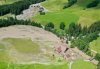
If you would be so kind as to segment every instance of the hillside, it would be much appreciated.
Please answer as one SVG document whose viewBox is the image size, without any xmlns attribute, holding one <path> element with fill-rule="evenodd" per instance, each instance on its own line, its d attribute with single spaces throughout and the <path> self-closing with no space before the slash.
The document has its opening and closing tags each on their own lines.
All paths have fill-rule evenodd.
<svg viewBox="0 0 100 69">
<path fill-rule="evenodd" d="M 1 69 L 5 68 L 12 69 L 12 67 L 14 68 L 23 69 L 27 68 L 32 69 L 34 68 L 39 69 L 44 69 L 46 68 L 51 69 L 55 69 L 55 66 L 58 69 L 69 69 L 70 65 L 68 65 L 72 62 L 68 61 L 73 59 L 66 57 L 67 60 L 65 62 L 65 59 L 60 56 L 64 54 L 58 54 L 58 53 L 54 51 L 55 47 L 63 46 L 62 47 L 66 45 L 66 44 L 63 44 L 57 36 L 56 36 L 50 32 L 44 30 L 40 28 L 30 26 L 26 26 L 22 25 L 20 26 L 11 26 L 3 28 L 0 29 L 1 34 L 0 35 L 0 57 L 1 55 L 0 62 L 0 67 Z M 78 58 L 70 54 L 71 53 L 73 53 L 75 55 L 80 52 L 75 51 L 77 52 L 72 51 L 74 50 L 69 49 L 69 53 L 67 52 L 66 51 L 66 55 L 69 54 L 71 55 L 69 56 L 73 56 L 73 58 L 77 59 L 74 66 L 74 63 L 72 67 L 81 68 L 76 64 L 81 62 L 83 64 L 80 66 L 84 67 L 84 65 L 87 65 L 86 69 L 90 68 L 95 69 L 96 69 L 96 65 L 90 62 L 85 61 L 81 60 L 77 60 L 80 58 L 83 59 L 87 59 L 78 54 Z M 9 67 L 6 66 L 9 65 Z M 63 48 L 61 49 L 63 50 Z"/>
<path fill-rule="evenodd" d="M 93 53 L 98 53 L 96 52 L 100 53 L 100 37 L 97 38 L 99 39 L 92 41 L 90 44 L 90 48 L 95 52 Z"/>
<path fill-rule="evenodd" d="M 49 61 L 49 63 L 52 58 L 52 54 L 54 54 L 54 52 L 52 48 L 55 46 L 56 46 L 56 44 L 60 42 L 60 39 L 56 37 L 56 36 L 49 32 L 45 31 L 42 29 L 34 27 L 28 26 L 13 26 L 9 27 L 0 29 L 1 34 L 0 35 L 0 47 L 1 51 L 0 52 L 2 51 L 6 51 L 4 52 L 8 51 L 9 57 L 7 58 L 11 58 L 10 59 L 13 63 L 17 62 L 16 63 L 33 62 L 31 61 L 36 62 L 43 62 L 44 60 L 44 63 L 48 61 Z M 0 61 L 3 61 L 2 58 Z M 2 54 L 1 56 L 3 57 Z M 4 45 L 4 49 L 3 47 Z M 41 58 L 42 56 L 42 60 Z M 29 30 L 31 31 L 28 31 Z M 46 44 L 43 44 L 44 43 Z M 25 57 L 27 58 L 24 58 Z"/>
<path fill-rule="evenodd" d="M 0 69 L 56 69 L 85 69 L 99 69 L 100 67 L 100 17 L 100 4 L 99 0 L 21 0 L 23 1 L 15 0 L 1 0 L 0 3 L 0 53 Z"/>
<path fill-rule="evenodd" d="M 72 6 L 68 8 L 64 9 L 63 10 L 63 6 L 68 2 L 65 0 L 47 0 L 41 4 L 47 9 L 48 10 L 50 11 L 48 12 L 44 15 L 35 15 L 37 16 L 33 17 L 33 21 L 34 20 L 38 22 L 41 22 L 43 24 L 50 22 L 50 21 L 57 24 L 58 25 L 63 21 L 61 20 L 64 19 L 63 22 L 65 22 L 67 25 L 72 22 L 78 23 L 82 25 L 83 26 L 89 26 L 96 21 L 99 21 L 100 20 L 99 16 L 100 18 L 100 12 L 99 14 L 100 10 L 98 7 L 100 6 L 99 4 L 97 7 L 92 8 L 84 9 L 87 5 L 88 4 L 92 2 L 92 0 L 88 0 L 86 1 L 82 0 L 78 0 L 77 3 L 76 3 Z M 58 15 L 55 14 L 59 13 L 58 14 Z M 61 17 L 62 19 L 60 19 Z M 65 14 L 62 14 L 63 13 Z M 71 19 L 68 19 L 69 18 Z"/>
<path fill-rule="evenodd" d="M 13 3 L 18 1 L 20 0 L 0 0 L 0 5 L 12 4 Z"/>
</svg>

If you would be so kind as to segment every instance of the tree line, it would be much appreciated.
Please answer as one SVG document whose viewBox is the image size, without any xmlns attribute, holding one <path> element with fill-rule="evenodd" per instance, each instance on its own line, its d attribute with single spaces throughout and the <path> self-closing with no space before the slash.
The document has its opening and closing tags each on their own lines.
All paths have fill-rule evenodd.
<svg viewBox="0 0 100 69">
<path fill-rule="evenodd" d="M 88 28 L 87 26 L 81 27 L 81 25 L 79 24 L 72 23 L 70 24 L 68 30 L 67 28 L 67 33 L 71 36 L 77 37 L 83 35 L 83 36 L 94 32 L 98 32 L 99 34 L 100 30 L 100 21 L 98 21 L 94 23 L 90 26 Z"/>
<path fill-rule="evenodd" d="M 93 33 L 97 32 L 95 33 L 99 34 L 100 30 L 100 21 L 96 21 L 98 22 L 95 22 L 91 25 L 89 27 L 85 26 L 83 27 L 79 24 L 72 22 L 74 23 L 70 23 L 68 28 L 66 30 L 65 28 L 66 26 L 64 22 L 61 22 L 59 28 L 59 29 L 64 30 L 65 30 L 66 37 L 67 35 L 72 37 L 73 36 L 75 38 L 87 35 Z M 46 30 L 54 32 L 55 28 L 55 25 L 51 22 L 47 23 L 45 26 L 45 30 Z"/>
<path fill-rule="evenodd" d="M 58 37 L 62 37 L 62 36 L 67 38 L 68 40 L 65 42 L 70 41 L 71 41 L 71 47 L 77 47 L 81 50 L 87 54 L 92 56 L 91 53 L 91 51 L 89 49 L 89 43 L 92 42 L 92 41 L 97 39 L 98 36 L 99 38 L 100 28 L 100 21 L 98 21 L 94 23 L 90 26 L 88 27 L 84 26 L 83 28 L 80 24 L 73 23 L 72 22 L 66 30 L 65 25 L 66 27 L 65 23 L 61 22 L 59 28 L 61 30 L 55 29 L 55 25 L 51 22 L 45 25 L 45 30 L 51 31 L 52 32 L 58 36 Z"/>
<path fill-rule="evenodd" d="M 94 0 L 85 6 L 87 7 L 85 8 L 90 8 L 98 6 L 98 5 L 100 2 L 100 0 Z M 63 9 L 70 7 L 76 3 L 78 1 L 76 0 L 68 0 L 68 3 L 64 5 L 66 6 L 63 7 Z"/>
<path fill-rule="evenodd" d="M 98 6 L 99 2 L 100 4 L 100 0 L 95 0 L 93 1 L 87 5 L 87 8 L 95 7 Z"/>
<path fill-rule="evenodd" d="M 40 23 L 29 21 L 31 20 L 24 20 L 26 21 L 22 20 L 18 20 L 15 18 L 10 17 L 6 19 L 0 19 L 0 28 L 3 27 L 7 27 L 13 25 L 29 25 L 38 27 L 42 28 L 42 25 Z"/>
<path fill-rule="evenodd" d="M 78 1 L 76 0 L 68 0 L 68 3 L 64 5 L 66 6 L 63 7 L 63 9 L 70 7 Z"/>
<path fill-rule="evenodd" d="M 77 47 L 81 50 L 87 54 L 92 56 L 91 51 L 89 49 L 89 43 L 92 42 L 92 41 L 97 39 L 98 36 L 99 38 L 100 28 L 100 21 L 98 21 L 94 23 L 90 26 L 88 27 L 84 26 L 86 27 L 81 27 L 81 25 L 79 24 L 72 23 L 70 24 L 68 29 L 67 32 L 68 36 L 66 37 L 69 37 L 71 42 L 71 47 Z M 71 38 L 74 37 L 74 39 Z"/>
<path fill-rule="evenodd" d="M 40 2 L 45 1 L 46 0 L 20 0 L 22 1 L 15 2 L 12 4 L 1 5 L 0 8 L 0 16 L 2 16 L 6 14 L 11 13 L 16 15 L 21 14 L 23 10 L 28 9 L 31 4 L 39 3 Z"/>
</svg>

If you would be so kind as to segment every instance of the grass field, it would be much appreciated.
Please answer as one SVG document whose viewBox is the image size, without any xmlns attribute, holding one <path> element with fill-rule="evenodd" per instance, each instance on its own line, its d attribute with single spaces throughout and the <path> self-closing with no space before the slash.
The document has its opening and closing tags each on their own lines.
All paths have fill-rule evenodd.
<svg viewBox="0 0 100 69">
<path fill-rule="evenodd" d="M 34 69 L 68 69 L 68 67 L 67 63 L 66 63 L 59 65 L 60 64 L 56 65 L 53 64 L 49 65 L 37 64 L 34 65 Z"/>
<path fill-rule="evenodd" d="M 59 22 L 65 22 L 67 26 L 68 24 L 69 26 L 70 22 L 75 22 L 81 24 L 83 26 L 89 26 L 95 22 L 100 20 L 100 12 L 99 14 L 100 10 L 100 9 L 96 9 L 100 6 L 98 6 L 94 8 L 89 9 L 85 9 L 87 4 L 91 3 L 92 0 L 86 0 L 88 1 L 82 0 L 78 0 L 78 2 L 74 5 L 71 7 L 66 9 L 62 9 L 65 3 L 66 5 L 67 1 L 68 0 L 47 0 L 44 2 L 42 2 L 42 4 L 45 8 L 49 10 L 48 14 L 47 12 L 46 15 L 37 15 L 33 17 L 33 20 L 39 22 L 43 24 L 46 24 L 48 22 L 53 22 L 57 27 L 59 24 Z"/>
<path fill-rule="evenodd" d="M 74 14 L 69 11 L 65 10 L 63 10 L 63 6 L 67 3 L 67 0 L 47 0 L 44 2 L 42 2 L 42 5 L 50 11 L 44 15 L 39 15 L 39 14 L 34 17 L 33 18 L 34 21 L 42 23 L 44 25 L 50 22 L 53 22 L 55 25 L 57 29 L 62 21 L 63 22 L 66 24 L 67 27 L 70 23 L 74 22 L 77 23 L 79 19 L 79 17 L 78 16 Z"/>
<path fill-rule="evenodd" d="M 66 61 L 67 62 L 64 61 L 60 62 L 56 61 L 52 64 L 22 64 L 24 65 L 20 64 L 14 64 L 10 63 L 9 59 L 10 61 L 10 59 L 7 51 L 3 50 L 4 51 L 0 51 L 0 69 L 56 69 L 54 68 L 59 69 L 69 69 L 69 65 L 68 67 L 69 63 Z M 21 52 L 28 53 L 32 52 L 37 51 L 38 47 L 39 47 L 38 44 L 37 44 L 33 42 L 29 39 L 19 38 L 6 38 L 1 41 L 3 41 L 11 44 L 12 46 L 13 47 L 17 50 Z M 85 69 L 96 69 L 96 65 L 92 64 L 92 63 L 81 60 L 76 60 L 72 65 L 72 69 L 84 69 L 84 65 L 85 67 Z M 2 48 L 2 46 L 4 45 L 0 44 L 1 48 Z M 6 62 L 8 63 L 3 63 Z"/>
<path fill-rule="evenodd" d="M 42 2 L 42 5 L 46 8 L 51 11 L 57 11 L 62 10 L 63 6 L 67 3 L 67 0 L 47 0 L 44 2 Z"/>
<path fill-rule="evenodd" d="M 47 65 L 43 64 L 30 64 L 26 65 L 28 64 L 23 65 L 19 64 L 20 65 L 16 64 L 9 64 L 9 68 L 8 65 L 8 63 L 2 62 L 0 64 L 0 69 L 56 69 L 54 68 L 59 69 L 68 69 L 68 67 L 67 63 L 60 64 L 56 65 L 52 64 Z"/>
<path fill-rule="evenodd" d="M 17 1 L 20 1 L 18 0 L 0 0 L 0 5 L 9 4 L 11 4 Z"/>
<path fill-rule="evenodd" d="M 14 47 L 17 51 L 21 52 L 26 53 L 34 53 L 34 54 L 38 52 L 39 48 L 39 45 L 31 40 L 32 39 L 28 39 L 16 38 L 7 38 L 2 40 L 9 43 L 13 46 L 11 47 Z"/>
<path fill-rule="evenodd" d="M 2 50 L 1 52 L 0 50 L 0 61 L 8 61 L 9 63 L 10 58 L 9 60 L 9 56 L 7 52 L 7 51 Z"/>
<path fill-rule="evenodd" d="M 5 68 L 10 69 L 69 69 L 68 64 L 67 62 L 59 63 L 58 61 L 58 64 L 11 64 L 10 62 L 10 64 L 4 62 L 0 62 L 0 69 L 7 69 Z M 96 65 L 92 64 L 92 63 L 81 60 L 79 60 L 75 61 L 72 65 L 72 69 L 96 69 Z M 9 68 L 8 66 L 9 65 Z"/>
<path fill-rule="evenodd" d="M 89 26 L 95 22 L 100 20 L 100 12 L 99 14 L 100 10 L 100 9 L 93 8 L 89 9 L 87 9 L 83 10 L 83 7 L 79 7 L 81 6 L 77 7 L 73 7 L 65 10 L 69 10 L 73 12 L 72 13 L 80 17 L 78 21 L 78 23 L 82 25 L 83 26 Z"/>
<path fill-rule="evenodd" d="M 0 61 L 8 61 L 9 59 L 9 57 L 7 51 L 5 49 L 5 45 L 3 45 L 0 41 Z"/>
<path fill-rule="evenodd" d="M 0 49 L 4 49 L 5 47 L 1 42 L 0 45 Z"/>
<path fill-rule="evenodd" d="M 74 62 L 72 66 L 72 69 L 96 69 L 96 65 L 92 64 L 92 63 L 81 60 L 78 60 Z"/>
<path fill-rule="evenodd" d="M 34 20 L 43 24 L 44 25 L 50 22 L 53 22 L 55 25 L 57 29 L 62 21 L 63 22 L 66 24 L 67 27 L 70 23 L 75 22 L 75 24 L 78 20 L 80 18 L 76 16 L 78 15 L 73 14 L 68 11 L 61 11 L 57 12 L 49 12 L 44 15 L 35 15 L 37 16 L 33 17 L 33 21 Z"/>
<path fill-rule="evenodd" d="M 98 52 L 99 54 L 100 52 L 100 37 L 98 37 L 98 39 L 91 42 L 89 46 L 90 46 L 90 48 Z"/>
</svg>

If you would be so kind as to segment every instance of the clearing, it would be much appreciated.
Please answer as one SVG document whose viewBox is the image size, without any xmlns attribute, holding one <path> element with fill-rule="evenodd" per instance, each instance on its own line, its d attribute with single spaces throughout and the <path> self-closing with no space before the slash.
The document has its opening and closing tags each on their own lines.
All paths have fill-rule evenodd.
<svg viewBox="0 0 100 69">
<path fill-rule="evenodd" d="M 75 61 L 72 65 L 72 69 L 96 69 L 96 65 L 93 64 L 87 61 L 79 60 Z"/>
<path fill-rule="evenodd" d="M 100 37 L 98 37 L 98 39 L 91 42 L 89 46 L 90 46 L 91 49 L 99 53 L 100 53 Z"/>
<path fill-rule="evenodd" d="M 68 27 L 70 23 L 75 22 L 77 22 L 79 18 L 80 17 L 78 17 L 74 14 L 73 14 L 68 11 L 60 11 L 58 12 L 49 12 L 44 15 L 41 15 L 39 14 L 34 17 L 33 18 L 34 21 L 41 23 L 44 25 L 45 25 L 50 22 L 54 22 L 53 23 L 57 29 L 58 28 L 59 28 L 60 23 L 63 22 L 65 23 L 67 27 Z"/>
<path fill-rule="evenodd" d="M 33 42 L 31 39 L 26 39 L 22 38 L 24 39 L 20 38 L 4 38 L 6 39 L 1 40 L 10 44 L 18 51 L 24 53 L 34 53 L 34 54 L 38 52 L 39 51 L 39 47 L 38 43 Z M 24 49 L 23 50 L 23 48 L 24 48 Z"/>
<path fill-rule="evenodd" d="M 5 55 L 4 53 L 8 54 L 9 55 L 9 59 L 13 62 L 20 63 L 37 62 L 50 63 L 56 60 L 53 60 L 57 58 L 57 62 L 58 61 L 57 54 L 54 53 L 54 46 L 55 46 L 59 43 L 61 43 L 59 38 L 55 35 L 50 32 L 46 31 L 41 28 L 34 27 L 30 26 L 26 26 L 22 25 L 20 26 L 12 26 L 4 28 L 1 28 L 0 31 L 1 32 L 0 37 L 0 48 L 3 48 L 3 46 L 5 47 L 1 52 L 0 50 L 1 55 Z M 53 58 L 53 54 L 55 54 L 55 58 Z M 5 52 L 2 52 L 3 51 Z"/>
<path fill-rule="evenodd" d="M 0 0 L 0 5 L 12 4 L 13 3 L 18 1 L 20 0 Z"/>
<path fill-rule="evenodd" d="M 39 15 L 39 14 L 35 16 L 34 15 L 32 20 L 35 21 L 39 22 L 43 24 L 45 24 L 49 22 L 52 22 L 56 25 L 54 26 L 58 26 L 60 22 L 65 22 L 65 23 L 68 28 L 67 24 L 68 25 L 72 22 L 78 23 L 82 25 L 83 26 L 89 26 L 95 22 L 95 21 L 99 21 L 100 19 L 100 12 L 99 14 L 100 11 L 99 6 L 98 6 L 94 8 L 86 9 L 86 5 L 90 3 L 92 1 L 88 0 L 86 1 L 82 0 L 78 0 L 78 2 L 74 5 L 71 7 L 66 9 L 62 9 L 63 7 L 67 2 L 67 0 L 47 0 L 41 3 L 43 7 L 44 7 L 49 11 L 44 15 Z"/>
</svg>

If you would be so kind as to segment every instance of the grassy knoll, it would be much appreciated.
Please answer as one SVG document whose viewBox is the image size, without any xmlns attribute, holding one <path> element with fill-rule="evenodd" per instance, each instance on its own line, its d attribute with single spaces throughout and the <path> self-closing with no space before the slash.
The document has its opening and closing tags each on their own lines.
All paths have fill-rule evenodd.
<svg viewBox="0 0 100 69">
<path fill-rule="evenodd" d="M 91 49 L 98 52 L 99 54 L 100 52 L 100 37 L 98 37 L 98 39 L 91 42 L 89 46 L 90 46 Z"/>
<path fill-rule="evenodd" d="M 3 41 L 8 42 L 13 46 L 11 47 L 14 47 L 17 51 L 25 53 L 37 53 L 39 49 L 39 45 L 31 40 L 32 39 L 28 39 L 16 38 L 5 38 L 7 39 L 3 39 Z"/>
<path fill-rule="evenodd" d="M 74 14 L 73 14 L 68 11 L 60 11 L 58 12 L 49 12 L 44 15 L 39 15 L 39 14 L 34 17 L 33 16 L 33 20 L 34 20 L 43 24 L 44 26 L 46 23 L 53 22 L 54 23 L 57 28 L 58 28 L 61 22 L 64 22 L 66 25 L 67 27 L 70 23 L 75 22 L 77 22 L 79 18 L 80 17 L 78 17 Z"/>
<path fill-rule="evenodd" d="M 96 65 L 92 64 L 92 63 L 81 60 L 78 60 L 74 62 L 72 66 L 72 69 L 96 69 Z"/>
</svg>

